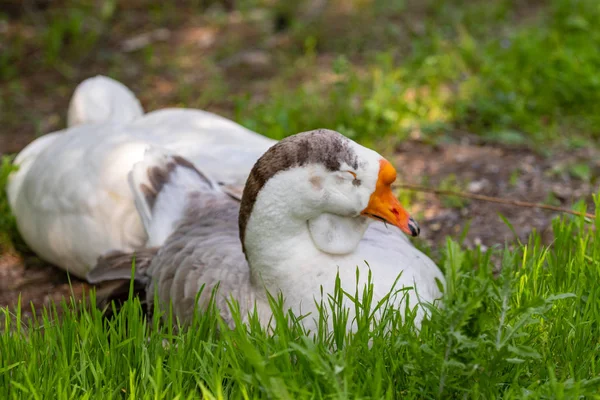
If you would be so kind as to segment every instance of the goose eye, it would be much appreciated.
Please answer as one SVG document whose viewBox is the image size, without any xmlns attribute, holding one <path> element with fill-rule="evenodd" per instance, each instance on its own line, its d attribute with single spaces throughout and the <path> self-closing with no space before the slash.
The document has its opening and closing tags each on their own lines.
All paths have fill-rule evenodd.
<svg viewBox="0 0 600 400">
<path fill-rule="evenodd" d="M 357 178 L 357 174 L 355 172 L 351 171 L 347 170 L 349 171 L 344 171 L 351 175 L 352 184 L 355 186 L 360 186 L 361 182 L 360 179 Z"/>
</svg>

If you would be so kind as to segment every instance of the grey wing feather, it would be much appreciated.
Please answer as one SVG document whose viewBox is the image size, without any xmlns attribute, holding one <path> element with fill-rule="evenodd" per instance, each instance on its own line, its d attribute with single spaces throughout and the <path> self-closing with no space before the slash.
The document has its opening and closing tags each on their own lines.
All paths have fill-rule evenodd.
<svg viewBox="0 0 600 400">
<path fill-rule="evenodd" d="M 147 246 L 160 246 L 172 232 L 177 222 L 185 213 L 185 200 L 190 192 L 200 191 L 209 193 L 218 190 L 217 184 L 199 170 L 189 161 L 177 155 L 166 152 L 163 148 L 151 147 L 146 150 L 143 160 L 134 165 L 128 176 L 129 184 L 134 196 L 134 201 L 148 237 Z"/>
<path fill-rule="evenodd" d="M 128 253 L 119 251 L 114 251 L 99 257 L 96 266 L 85 275 L 89 283 L 96 284 L 107 281 L 124 279 L 131 280 L 132 267 L 135 267 L 135 274 L 134 278 L 137 280 L 145 280 L 145 272 L 149 266 L 152 260 L 157 253 L 159 248 L 153 248 L 147 248 Z"/>
<path fill-rule="evenodd" d="M 112 308 L 108 306 L 114 301 L 119 309 L 120 304 L 129 298 L 131 287 L 132 267 L 134 267 L 133 295 L 143 295 L 147 286 L 148 278 L 146 272 L 153 259 L 158 252 L 158 248 L 148 248 L 129 253 L 118 251 L 110 252 L 98 258 L 96 266 L 87 274 L 87 278 L 90 283 L 99 284 L 96 291 L 96 306 L 101 309 L 105 310 L 105 315 L 109 317 L 112 313 Z M 150 310 L 146 307 L 146 311 Z"/>
<path fill-rule="evenodd" d="M 221 186 L 221 189 L 230 196 L 234 199 L 238 201 L 241 201 L 244 189 L 244 185 L 225 184 Z"/>
<path fill-rule="evenodd" d="M 166 313 L 171 305 L 176 316 L 183 321 L 191 321 L 198 297 L 198 310 L 206 309 L 214 289 L 217 289 L 215 300 L 222 317 L 231 324 L 231 315 L 227 301 L 234 297 L 240 304 L 241 312 L 246 313 L 252 301 L 253 295 L 250 286 L 250 274 L 248 265 L 240 243 L 238 223 L 239 203 L 224 193 L 191 193 L 185 215 L 171 236 L 166 241 L 150 266 L 148 273 L 152 278 L 147 291 L 147 301 L 151 304 L 156 292 L 162 310 Z M 201 294 L 196 296 L 201 289 Z"/>
<path fill-rule="evenodd" d="M 232 297 L 239 302 L 241 311 L 245 314 L 253 303 L 254 296 L 250 284 L 250 270 L 240 242 L 238 222 L 240 189 L 233 186 L 221 187 L 214 184 L 184 159 L 155 151 L 148 154 L 145 164 L 136 165 L 132 174 L 133 190 L 140 189 L 136 196 L 143 206 L 139 214 L 149 213 L 148 223 L 146 227 L 151 240 L 154 231 L 164 234 L 168 232 L 164 240 L 159 240 L 161 247 L 140 250 L 135 253 L 136 261 L 135 281 L 145 283 L 147 309 L 152 311 L 154 299 L 158 298 L 160 310 L 167 313 L 172 306 L 176 317 L 184 323 L 190 321 L 195 310 L 204 310 L 212 297 L 213 290 L 217 289 L 215 301 L 222 317 L 232 326 L 232 319 L 228 301 Z M 97 265 L 88 275 L 88 280 L 93 283 L 115 279 L 130 279 L 133 254 L 115 252 L 100 258 Z M 124 286 L 120 286 L 118 293 L 123 293 Z"/>
</svg>

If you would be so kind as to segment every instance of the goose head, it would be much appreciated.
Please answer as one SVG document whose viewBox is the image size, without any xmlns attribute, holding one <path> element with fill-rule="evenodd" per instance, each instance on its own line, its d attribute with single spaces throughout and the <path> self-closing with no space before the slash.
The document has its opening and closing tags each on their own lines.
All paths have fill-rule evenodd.
<svg viewBox="0 0 600 400">
<path fill-rule="evenodd" d="M 284 253 L 302 252 L 306 254 L 314 249 L 321 253 L 332 255 L 344 255 L 355 251 L 369 224 L 374 221 L 391 225 L 412 236 L 419 235 L 419 227 L 393 194 L 391 184 L 396 180 L 396 170 L 388 161 L 376 152 L 362 146 L 334 131 L 328 130 L 316 130 L 291 136 L 275 144 L 256 162 L 250 174 L 243 194 L 239 219 L 241 242 L 252 269 L 258 264 L 276 264 Z"/>
</svg>

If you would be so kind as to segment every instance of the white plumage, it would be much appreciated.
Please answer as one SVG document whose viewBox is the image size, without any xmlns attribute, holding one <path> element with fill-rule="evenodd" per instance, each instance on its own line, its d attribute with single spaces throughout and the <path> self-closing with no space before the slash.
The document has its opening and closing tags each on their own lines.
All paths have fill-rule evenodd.
<svg viewBox="0 0 600 400">
<path fill-rule="evenodd" d="M 76 90 L 70 104 L 67 129 L 42 136 L 26 147 L 14 161 L 20 167 L 10 178 L 7 189 L 9 201 L 21 234 L 28 245 L 42 258 L 80 277 L 84 277 L 100 255 L 112 250 L 130 251 L 144 246 L 147 237 L 134 203 L 134 197 L 127 180 L 133 165 L 142 160 L 147 149 L 152 146 L 162 148 L 185 157 L 219 183 L 242 186 L 255 160 L 275 142 L 220 116 L 204 111 L 188 109 L 166 109 L 145 114 L 135 96 L 123 85 L 109 78 L 100 76 L 83 81 Z"/>
</svg>

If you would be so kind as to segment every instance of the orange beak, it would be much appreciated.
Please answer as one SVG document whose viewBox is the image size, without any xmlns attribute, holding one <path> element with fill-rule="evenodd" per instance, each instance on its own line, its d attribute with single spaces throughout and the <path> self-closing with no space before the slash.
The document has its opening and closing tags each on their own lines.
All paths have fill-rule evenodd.
<svg viewBox="0 0 600 400">
<path fill-rule="evenodd" d="M 396 180 L 396 171 L 389 161 L 382 159 L 380 162 L 380 168 L 375 190 L 371 196 L 367 207 L 360 213 L 371 218 L 386 222 L 398 227 L 404 232 L 414 237 L 418 236 L 420 232 L 419 226 L 402 206 L 392 191 L 391 184 Z"/>
</svg>

